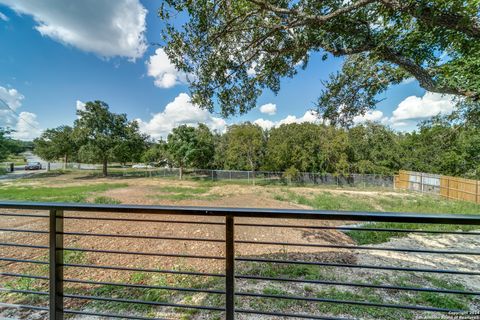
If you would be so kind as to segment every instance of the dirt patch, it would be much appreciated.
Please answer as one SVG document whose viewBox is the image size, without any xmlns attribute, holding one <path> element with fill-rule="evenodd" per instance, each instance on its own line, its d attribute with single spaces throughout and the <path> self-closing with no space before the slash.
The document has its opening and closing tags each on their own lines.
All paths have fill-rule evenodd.
<svg viewBox="0 0 480 320">
<path fill-rule="evenodd" d="M 129 255 L 89 253 L 68 255 L 68 263 L 129 267 L 135 268 L 224 273 L 225 229 L 223 217 L 194 217 L 165 214 L 123 214 L 66 212 L 65 232 L 99 234 L 105 236 L 89 236 L 65 235 L 65 247 L 98 250 L 114 250 L 138 253 Z M 236 257 L 250 257 L 279 259 L 283 257 L 297 261 L 308 261 L 416 268 L 471 270 L 480 270 L 480 260 L 478 256 L 458 255 L 439 255 L 378 251 L 340 250 L 310 246 L 306 247 L 285 244 L 319 244 L 350 245 L 354 243 L 346 234 L 333 230 L 316 230 L 305 227 L 310 226 L 339 226 L 347 222 L 325 221 L 304 221 L 284 219 L 269 219 L 237 218 L 236 224 L 273 224 L 296 225 L 290 228 L 247 226 L 236 225 Z M 46 184 L 35 181 L 31 185 L 53 186 L 80 185 L 122 181 L 128 183 L 128 187 L 113 189 L 94 195 L 111 198 L 126 204 L 149 204 L 153 205 L 309 209 L 310 207 L 273 199 L 274 194 L 283 192 L 283 187 L 268 187 L 237 185 L 203 185 L 193 181 L 181 181 L 157 179 L 108 179 L 98 178 L 85 181 L 68 179 L 58 175 Z M 394 248 L 423 248 L 443 250 L 477 250 L 480 246 L 480 236 L 443 235 L 432 237 L 418 234 L 399 239 L 393 239 L 382 245 Z M 396 280 L 395 272 L 349 268 L 330 268 L 326 276 L 336 280 L 372 282 L 382 279 Z M 132 272 L 68 267 L 65 271 L 65 278 L 88 279 L 117 282 L 131 281 Z M 403 197 L 408 194 L 379 191 L 349 190 L 295 187 L 295 193 L 310 196 L 327 192 L 365 197 L 390 196 Z M 1 217 L 0 228 L 48 230 L 48 219 L 39 218 Z M 48 234 L 0 232 L 1 242 L 39 245 L 48 246 Z M 0 246 L 0 256 L 47 261 L 47 250 L 40 249 Z M 155 197 L 171 186 L 186 188 L 206 188 L 204 193 L 178 200 Z M 2 272 L 40 273 L 46 271 L 45 267 L 1 261 Z M 469 276 L 439 275 L 446 280 L 456 280 L 471 290 L 480 291 L 479 280 Z M 303 295 L 307 293 L 304 285 L 285 284 L 281 289 L 293 295 Z M 253 284 L 240 280 L 239 285 L 243 291 L 262 292 L 267 286 L 259 283 Z M 26 319 L 44 319 L 44 313 L 13 313 L 13 316 Z M 80 217 L 135 219 L 140 221 L 81 220 L 73 218 Z M 241 314 L 238 319 L 270 319 L 272 318 Z M 140 235 L 143 239 L 123 238 L 117 235 Z M 12 317 L 11 311 L 0 311 L 0 317 Z M 205 255 L 213 259 L 186 257 L 192 255 Z M 295 306 L 290 311 L 304 313 L 300 306 Z M 201 295 L 193 295 L 194 301 L 204 301 Z M 146 252 L 159 254 L 159 256 L 137 255 Z M 171 253 L 178 254 L 184 257 L 160 256 Z M 272 245 L 267 242 L 280 242 L 284 245 Z M 195 319 L 210 319 L 198 314 Z M 175 319 L 179 317 L 169 314 L 166 318 Z M 150 239 L 146 237 L 161 237 L 165 239 Z M 2 209 L 3 213 L 16 211 Z M 189 241 L 193 238 L 207 241 Z M 5 282 L 8 278 L 2 277 L 0 281 Z M 419 275 L 417 279 L 421 284 L 422 279 Z M 154 222 L 150 220 L 163 220 L 163 222 Z M 33 211 L 28 213 L 47 214 Z M 394 302 L 396 298 L 387 298 Z"/>
<path fill-rule="evenodd" d="M 410 194 L 407 192 L 399 192 L 372 190 L 354 190 L 339 188 L 327 188 L 319 187 L 315 188 L 307 187 L 295 187 L 295 193 L 302 195 L 317 195 L 325 193 L 340 194 L 356 195 L 361 196 L 367 196 L 372 197 L 385 196 L 404 197 Z"/>
</svg>

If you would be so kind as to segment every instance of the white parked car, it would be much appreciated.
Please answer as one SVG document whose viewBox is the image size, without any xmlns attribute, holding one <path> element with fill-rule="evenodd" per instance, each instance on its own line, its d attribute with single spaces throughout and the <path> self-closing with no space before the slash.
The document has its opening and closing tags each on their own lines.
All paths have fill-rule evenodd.
<svg viewBox="0 0 480 320">
<path fill-rule="evenodd" d="M 155 168 L 151 165 L 147 164 L 136 164 L 131 166 L 133 167 L 131 168 L 136 169 L 144 169 Z"/>
</svg>

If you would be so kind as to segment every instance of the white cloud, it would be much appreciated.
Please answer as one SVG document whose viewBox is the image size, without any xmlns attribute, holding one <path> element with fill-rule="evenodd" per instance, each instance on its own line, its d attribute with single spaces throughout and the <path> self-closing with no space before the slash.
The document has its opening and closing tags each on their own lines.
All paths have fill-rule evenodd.
<svg viewBox="0 0 480 320">
<path fill-rule="evenodd" d="M 0 20 L 2 20 L 6 22 L 10 20 L 9 19 L 6 15 L 1 12 L 0 13 Z"/>
<path fill-rule="evenodd" d="M 410 96 L 401 101 L 397 107 L 392 113 L 392 117 L 383 116 L 382 111 L 370 111 L 364 116 L 355 117 L 354 121 L 356 124 L 364 122 L 368 120 L 380 122 L 402 131 L 410 131 L 415 130 L 419 122 L 430 119 L 434 116 L 441 114 L 445 115 L 451 113 L 455 107 L 454 97 L 450 95 L 442 95 L 437 93 L 425 92 L 424 97 Z"/>
<path fill-rule="evenodd" d="M 39 124 L 37 120 L 37 115 L 33 113 L 29 112 L 21 112 L 19 115 L 18 121 L 14 129 L 15 129 L 12 135 L 15 139 L 26 140 L 32 140 L 37 137 L 41 134 L 41 130 L 39 128 Z"/>
<path fill-rule="evenodd" d="M 266 114 L 271 115 L 275 115 L 277 111 L 277 107 L 276 104 L 270 103 L 268 103 L 261 106 L 260 107 L 260 112 Z"/>
<path fill-rule="evenodd" d="M 84 111 L 86 110 L 85 107 L 85 103 L 79 100 L 76 100 L 76 112 L 80 111 Z M 77 119 L 82 118 L 78 115 L 77 115 Z"/>
<path fill-rule="evenodd" d="M 0 127 L 7 127 L 14 130 L 12 136 L 17 139 L 30 140 L 39 136 L 41 132 L 38 121 L 36 120 L 37 116 L 34 113 L 22 111 L 18 115 L 17 110 L 21 107 L 24 96 L 15 89 L 11 88 L 9 89 L 0 86 Z"/>
<path fill-rule="evenodd" d="M 256 120 L 253 123 L 258 125 L 264 129 L 265 130 L 270 129 L 275 126 L 275 122 L 268 120 L 262 119 L 264 118 L 260 118 Z"/>
<path fill-rule="evenodd" d="M 412 120 L 419 121 L 428 119 L 439 114 L 447 114 L 452 112 L 455 106 L 453 96 L 449 95 L 443 95 L 436 93 L 426 92 L 423 97 L 410 96 L 405 99 L 398 105 L 397 109 L 393 111 L 392 122 L 398 122 L 408 120 Z"/>
<path fill-rule="evenodd" d="M 147 11 L 138 0 L 89 0 L 75 1 L 53 0 L 32 1 L 28 0 L 0 0 L 0 3 L 7 5 L 20 14 L 32 15 L 36 23 L 35 29 L 43 35 L 65 44 L 71 45 L 85 51 L 92 52 L 104 57 L 120 56 L 134 59 L 142 57 L 147 47 L 145 34 L 146 28 L 146 17 Z"/>
<path fill-rule="evenodd" d="M 254 61 L 249 69 L 247 69 L 247 75 L 251 77 L 256 76 L 257 72 L 256 72 L 255 68 L 257 65 L 256 61 L 255 63 Z"/>
<path fill-rule="evenodd" d="M 14 110 L 18 109 L 21 105 L 21 102 L 24 98 L 25 97 L 16 90 L 17 89 L 10 88 L 10 89 L 3 87 L 0 86 L 0 98 L 8 104 L 10 108 Z"/>
<path fill-rule="evenodd" d="M 295 116 L 290 115 L 283 119 L 279 121 L 277 126 L 279 126 L 283 124 L 298 123 L 302 123 L 306 122 L 313 123 L 319 123 L 321 120 L 317 112 L 313 111 L 307 111 L 302 117 L 298 118 Z"/>
<path fill-rule="evenodd" d="M 157 87 L 164 88 L 170 88 L 178 84 L 183 83 L 187 83 L 187 75 L 183 72 L 179 71 L 171 61 L 165 52 L 163 48 L 158 48 L 154 55 L 150 56 L 149 61 L 146 62 L 147 68 L 147 74 L 155 79 L 154 83 Z"/>
<path fill-rule="evenodd" d="M 141 131 L 150 135 L 155 139 L 166 138 L 173 128 L 183 124 L 195 126 L 199 123 L 204 123 L 213 130 L 221 131 L 225 130 L 226 124 L 225 119 L 214 117 L 206 110 L 202 109 L 197 106 L 192 104 L 189 95 L 185 93 L 180 93 L 174 100 L 166 105 L 164 111 L 153 115 L 149 121 L 144 121 L 140 119 L 137 119 Z"/>
<path fill-rule="evenodd" d="M 413 77 L 409 77 L 411 78 L 407 78 L 401 81 L 400 84 L 403 85 L 412 83 L 416 81 L 417 80 Z"/>
<path fill-rule="evenodd" d="M 76 100 L 76 110 L 79 111 L 85 111 L 85 103 L 79 100 Z"/>
<path fill-rule="evenodd" d="M 0 86 L 0 126 L 9 127 L 13 127 L 17 121 L 17 117 L 13 111 L 16 111 L 21 106 L 24 96 L 17 91 L 17 90 L 12 88 L 10 89 Z"/>
<path fill-rule="evenodd" d="M 320 123 L 321 119 L 316 111 L 307 111 L 303 116 L 298 118 L 293 115 L 289 115 L 283 119 L 274 122 L 260 118 L 252 122 L 258 125 L 264 129 L 270 129 L 273 127 L 278 127 L 282 125 L 282 124 L 301 123 L 307 122 L 312 123 Z"/>
<path fill-rule="evenodd" d="M 384 121 L 385 117 L 383 116 L 383 112 L 378 110 L 367 111 L 364 115 L 355 116 L 353 119 L 354 124 L 358 124 L 363 123 L 368 121 L 373 122 Z"/>
</svg>

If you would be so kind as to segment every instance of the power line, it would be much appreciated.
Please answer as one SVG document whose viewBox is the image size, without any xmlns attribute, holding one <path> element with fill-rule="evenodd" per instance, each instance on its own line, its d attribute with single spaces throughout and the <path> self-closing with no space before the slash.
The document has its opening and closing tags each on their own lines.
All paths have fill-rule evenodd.
<svg viewBox="0 0 480 320">
<path fill-rule="evenodd" d="M 32 124 L 15 111 L 14 109 L 10 107 L 8 103 L 4 100 L 0 98 L 0 100 L 1 104 L 5 106 L 12 112 L 21 120 L 22 120 L 31 127 L 36 130 L 40 130 L 39 128 Z"/>
</svg>

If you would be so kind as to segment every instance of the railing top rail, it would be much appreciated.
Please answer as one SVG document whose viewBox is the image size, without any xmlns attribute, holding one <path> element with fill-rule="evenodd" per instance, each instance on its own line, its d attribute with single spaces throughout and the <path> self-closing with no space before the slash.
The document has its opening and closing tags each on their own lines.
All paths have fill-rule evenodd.
<svg viewBox="0 0 480 320">
<path fill-rule="evenodd" d="M 210 216 L 223 216 L 230 215 L 236 217 L 277 218 L 307 219 L 353 221 L 392 222 L 454 224 L 480 225 L 480 215 L 434 214 L 426 214 L 402 212 L 372 212 L 350 211 L 310 210 L 286 209 L 239 208 L 219 207 L 168 206 L 148 205 L 129 205 L 125 204 L 119 205 L 66 203 L 24 202 L 4 201 L 0 201 L 0 209 L 46 210 L 55 210 L 89 212 L 131 213 L 134 214 L 162 214 L 185 215 Z"/>
</svg>

